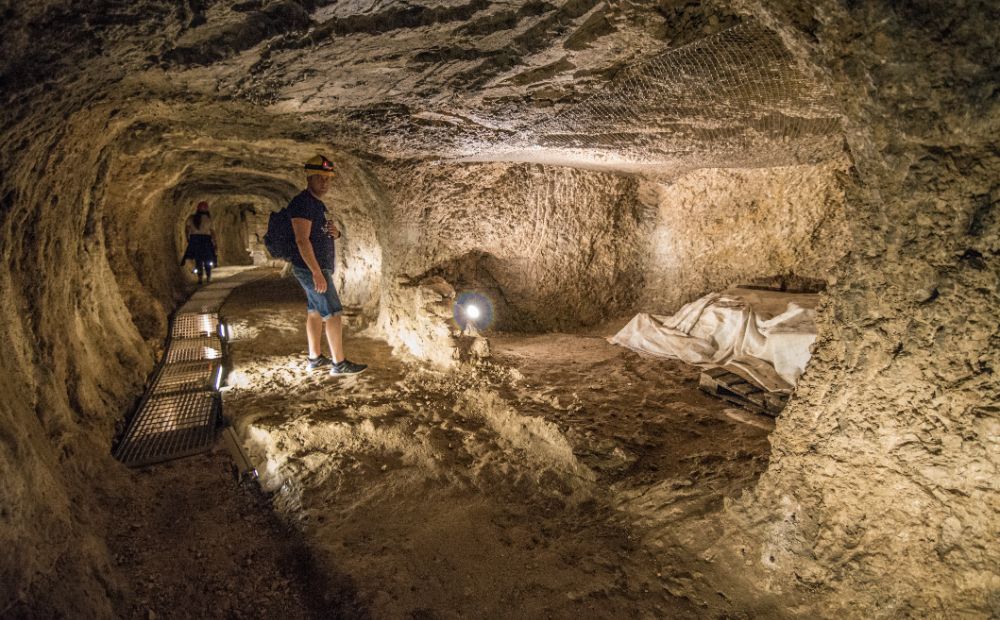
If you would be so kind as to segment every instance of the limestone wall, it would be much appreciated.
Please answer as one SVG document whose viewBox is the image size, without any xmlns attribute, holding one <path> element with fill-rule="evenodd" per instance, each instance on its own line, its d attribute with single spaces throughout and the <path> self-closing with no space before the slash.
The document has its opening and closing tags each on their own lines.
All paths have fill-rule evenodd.
<svg viewBox="0 0 1000 620">
<path fill-rule="evenodd" d="M 642 277 L 649 213 L 636 199 L 636 181 L 622 176 L 535 165 L 469 164 L 382 168 L 378 174 L 386 186 L 391 210 L 384 222 L 382 245 L 386 252 L 385 281 L 423 275 L 470 252 L 483 253 L 483 268 L 499 288 L 497 302 L 507 313 L 496 318 L 503 329 L 522 330 L 558 329 L 594 323 L 632 310 Z"/>
<path fill-rule="evenodd" d="M 737 556 L 771 590 L 819 593 L 820 605 L 812 608 L 826 616 L 990 616 L 1000 606 L 1000 435 L 998 366 L 1000 362 L 1000 161 L 997 141 L 1000 111 L 994 96 L 997 59 L 996 5 L 987 1 L 961 4 L 916 3 L 887 12 L 876 3 L 865 3 L 848 12 L 828 3 L 805 15 L 787 3 L 768 15 L 835 75 L 849 108 L 849 143 L 856 171 L 847 192 L 852 240 L 849 256 L 835 270 L 814 356 L 773 436 L 771 464 L 754 492 L 732 508 Z"/>
<path fill-rule="evenodd" d="M 657 218 L 651 235 L 649 259 L 645 266 L 643 290 L 640 306 L 644 311 L 670 314 L 681 305 L 707 293 L 762 277 L 787 275 L 824 280 L 848 251 L 850 241 L 845 212 L 845 199 L 840 185 L 846 163 L 834 160 L 821 165 L 760 169 L 706 169 L 690 172 L 674 180 L 643 183 L 640 190 L 642 199 L 656 206 Z"/>
<path fill-rule="evenodd" d="M 110 598 L 122 586 L 115 579 L 103 541 L 110 531 L 102 505 L 110 485 L 121 482 L 108 467 L 115 418 L 140 389 L 154 359 L 131 318 L 128 301 L 107 251 L 110 233 L 106 226 L 106 173 L 113 134 L 93 140 L 103 127 L 84 114 L 71 118 L 66 126 L 53 122 L 33 126 L 23 148 L 10 148 L 26 135 L 9 129 L 0 136 L 0 166 L 4 171 L 0 191 L 3 201 L 0 213 L 0 349 L 0 472 L 0 598 L 0 615 L 53 617 L 73 611 L 89 617 L 109 617 L 112 613 Z M 67 148 L 72 144 L 88 144 L 88 148 Z"/>
</svg>

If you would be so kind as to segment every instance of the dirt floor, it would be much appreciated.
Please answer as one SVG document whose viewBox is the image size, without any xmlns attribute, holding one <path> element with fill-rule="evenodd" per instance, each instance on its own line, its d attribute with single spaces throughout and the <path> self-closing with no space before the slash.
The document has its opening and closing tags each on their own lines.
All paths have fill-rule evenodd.
<svg viewBox="0 0 1000 620">
<path fill-rule="evenodd" d="M 110 543 L 114 564 L 129 581 L 117 607 L 118 617 L 148 620 L 159 618 L 287 618 L 354 617 L 362 609 L 347 578 L 338 582 L 327 573 L 318 571 L 300 533 L 287 526 L 270 508 L 267 498 L 252 484 L 240 481 L 221 442 L 213 452 L 133 471 L 132 494 L 122 497 L 112 508 L 119 529 Z"/>
<path fill-rule="evenodd" d="M 270 278 L 236 289 L 222 310 L 233 331 L 224 408 L 259 470 L 262 495 L 236 485 L 222 453 L 179 461 L 138 475 L 144 494 L 133 505 L 143 522 L 117 552 L 123 570 L 161 576 L 140 581 L 138 600 L 156 617 L 270 617 L 277 608 L 284 617 L 452 618 L 464 617 L 597 618 L 731 617 L 779 615 L 769 608 L 739 609 L 732 601 L 737 586 L 703 552 L 718 534 L 712 516 L 754 482 L 767 465 L 767 430 L 739 422 L 729 405 L 697 391 L 697 369 L 675 362 L 645 358 L 604 341 L 611 328 L 578 334 L 490 334 L 491 360 L 445 373 L 395 357 L 382 341 L 348 333 L 347 356 L 372 367 L 361 376 L 342 378 L 305 370 L 304 302 L 293 280 Z M 181 599 L 206 607 L 179 613 L 172 607 Z M 178 526 L 178 516 L 214 526 Z M 201 592 L 223 592 L 218 606 Z"/>
</svg>

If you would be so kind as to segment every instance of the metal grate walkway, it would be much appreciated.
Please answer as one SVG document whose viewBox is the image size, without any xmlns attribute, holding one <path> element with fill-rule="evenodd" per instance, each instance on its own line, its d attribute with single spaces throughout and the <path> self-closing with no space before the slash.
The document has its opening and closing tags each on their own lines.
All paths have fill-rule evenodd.
<svg viewBox="0 0 1000 620">
<path fill-rule="evenodd" d="M 141 466 L 199 453 L 208 449 L 213 445 L 221 412 L 221 401 L 218 391 L 224 371 L 225 347 L 228 331 L 218 312 L 230 292 L 237 287 L 262 276 L 261 271 L 232 269 L 233 275 L 224 278 L 217 271 L 217 281 L 200 289 L 178 310 L 171 322 L 169 337 L 163 358 L 114 455 L 128 466 Z"/>
<path fill-rule="evenodd" d="M 165 357 L 167 364 L 191 361 L 212 360 L 221 359 L 223 355 L 223 349 L 222 340 L 216 336 L 176 340 L 172 340 Z"/>
<path fill-rule="evenodd" d="M 217 393 L 207 390 L 196 392 L 181 392 L 163 395 L 153 395 L 145 400 L 137 413 L 129 430 L 116 455 L 120 460 L 131 466 L 145 465 L 200 452 L 211 446 L 214 441 L 215 429 L 219 407 Z"/>
<path fill-rule="evenodd" d="M 177 391 L 194 391 L 218 389 L 221 379 L 223 367 L 220 360 L 198 360 L 200 361 L 180 362 L 163 365 L 157 373 L 150 390 L 155 393 L 167 393 Z"/>
</svg>

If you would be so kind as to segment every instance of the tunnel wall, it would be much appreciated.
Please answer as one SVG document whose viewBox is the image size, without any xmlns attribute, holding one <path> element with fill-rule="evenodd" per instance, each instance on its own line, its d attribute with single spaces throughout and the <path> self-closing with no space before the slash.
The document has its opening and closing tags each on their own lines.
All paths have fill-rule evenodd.
<svg viewBox="0 0 1000 620">
<path fill-rule="evenodd" d="M 111 152 L 120 128 L 107 126 L 105 117 L 82 112 L 64 117 L 59 109 L 44 110 L 46 102 L 35 102 L 42 110 L 34 123 L 5 128 L 0 138 L 2 209 L 0 213 L 0 291 L 0 394 L 0 547 L 0 617 L 57 617 L 71 612 L 88 617 L 111 617 L 110 596 L 119 591 L 103 541 L 110 531 L 102 504 L 110 495 L 110 487 L 122 481 L 110 466 L 109 450 L 116 417 L 139 390 L 154 359 L 132 320 L 107 246 L 122 243 L 107 226 L 107 176 L 113 164 Z"/>
<path fill-rule="evenodd" d="M 639 306 L 643 311 L 671 315 L 679 306 L 705 294 L 763 277 L 792 275 L 824 281 L 838 261 L 847 253 L 850 242 L 840 178 L 847 163 L 841 160 L 814 166 L 796 166 L 766 169 L 706 169 L 694 171 L 667 182 L 644 181 L 639 188 L 642 200 L 656 207 L 656 222 L 651 234 L 649 258 L 643 273 L 644 284 Z"/>
<path fill-rule="evenodd" d="M 641 281 L 649 213 L 636 199 L 636 182 L 624 176 L 528 164 L 454 164 L 385 167 L 378 170 L 391 208 L 383 223 L 383 244 L 387 257 L 384 279 L 390 296 L 399 293 L 399 281 L 418 278 L 471 252 L 481 253 L 489 278 L 495 282 L 511 315 L 501 319 L 508 330 L 550 330 L 590 324 L 621 314 L 634 306 Z M 382 329 L 391 336 L 394 322 L 404 320 L 409 303 L 383 300 Z M 397 316 L 388 315 L 392 308 L 401 308 Z"/>
<path fill-rule="evenodd" d="M 813 358 L 773 435 L 770 466 L 753 492 L 731 507 L 734 561 L 771 591 L 812 595 L 812 612 L 826 617 L 991 616 L 1000 608 L 1000 374 L 1000 148 L 996 89 L 998 36 L 996 3 L 864 3 L 847 12 L 839 3 L 825 2 L 809 13 L 788 2 L 753 9 L 783 32 L 807 59 L 830 69 L 848 109 L 848 142 L 855 167 L 846 190 L 852 241 L 849 255 L 833 272 Z"/>
</svg>

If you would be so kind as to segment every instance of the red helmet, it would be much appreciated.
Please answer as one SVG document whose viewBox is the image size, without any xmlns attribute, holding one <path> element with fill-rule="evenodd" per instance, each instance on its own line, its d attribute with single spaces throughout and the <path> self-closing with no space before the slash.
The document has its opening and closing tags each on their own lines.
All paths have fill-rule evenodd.
<svg viewBox="0 0 1000 620">
<path fill-rule="evenodd" d="M 208 212 L 209 210 L 209 206 L 207 202 L 205 201 L 200 201 L 197 205 L 196 209 L 198 213 L 199 212 Z"/>
</svg>

